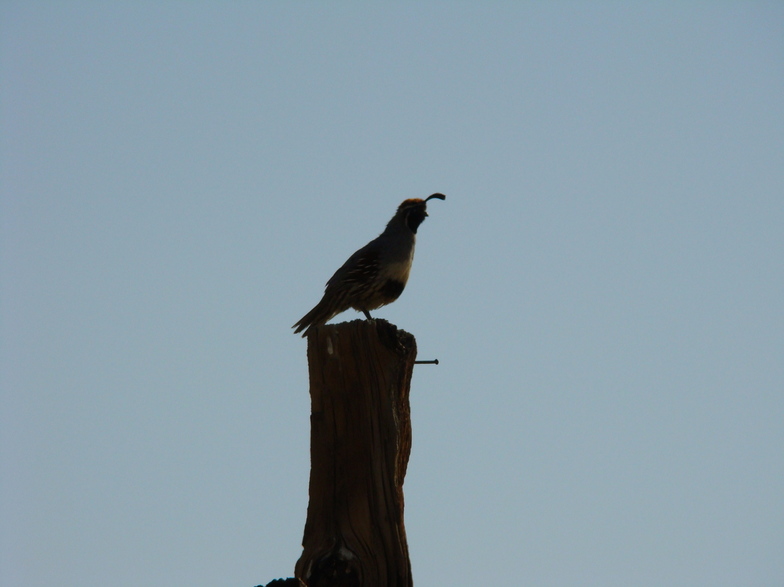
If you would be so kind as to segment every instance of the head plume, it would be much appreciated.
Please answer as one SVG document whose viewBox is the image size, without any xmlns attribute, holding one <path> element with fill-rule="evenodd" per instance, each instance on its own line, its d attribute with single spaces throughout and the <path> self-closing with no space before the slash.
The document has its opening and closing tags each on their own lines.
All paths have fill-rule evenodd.
<svg viewBox="0 0 784 587">
<path fill-rule="evenodd" d="M 440 193 L 434 193 L 425 199 L 415 198 L 408 199 L 402 202 L 398 208 L 396 218 L 400 217 L 412 232 L 416 233 L 419 226 L 428 215 L 426 209 L 426 203 L 431 199 L 445 200 L 446 196 Z"/>
</svg>

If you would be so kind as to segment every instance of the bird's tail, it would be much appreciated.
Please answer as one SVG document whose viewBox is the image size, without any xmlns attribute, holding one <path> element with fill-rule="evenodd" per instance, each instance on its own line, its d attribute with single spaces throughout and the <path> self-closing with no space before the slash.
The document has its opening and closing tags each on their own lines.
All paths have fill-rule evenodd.
<svg viewBox="0 0 784 587">
<path fill-rule="evenodd" d="M 302 336 L 305 337 L 310 333 L 311 329 L 322 325 L 346 308 L 339 307 L 334 298 L 329 299 L 325 296 L 318 304 L 293 326 L 295 334 L 304 330 Z"/>
</svg>

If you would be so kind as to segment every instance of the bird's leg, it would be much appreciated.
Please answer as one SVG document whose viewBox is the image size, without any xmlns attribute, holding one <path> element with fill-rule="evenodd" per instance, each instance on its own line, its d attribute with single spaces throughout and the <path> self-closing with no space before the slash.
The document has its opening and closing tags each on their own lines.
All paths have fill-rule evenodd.
<svg viewBox="0 0 784 587">
<path fill-rule="evenodd" d="M 368 321 L 372 321 L 373 320 L 370 314 L 367 310 L 362 310 L 365 316 Z"/>
</svg>

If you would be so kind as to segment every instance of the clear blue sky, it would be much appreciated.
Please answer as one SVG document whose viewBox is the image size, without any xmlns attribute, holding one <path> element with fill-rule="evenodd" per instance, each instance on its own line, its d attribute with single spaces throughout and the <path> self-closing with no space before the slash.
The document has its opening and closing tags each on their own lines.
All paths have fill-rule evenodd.
<svg viewBox="0 0 784 587">
<path fill-rule="evenodd" d="M 438 358 L 442 365 L 416 367 L 411 390 L 414 442 L 405 488 L 407 532 L 416 585 L 646 586 L 773 586 L 784 582 L 784 8 L 781 2 L 664 3 L 494 2 L 321 3 L 289 2 L 4 2 L 0 7 L 1 216 L 0 583 L 10 586 L 251 586 L 294 574 L 306 515 L 309 467 L 309 404 L 305 343 L 289 327 L 319 300 L 325 282 L 348 255 L 379 233 L 402 200 L 443 191 L 449 199 L 431 204 L 408 287 L 398 302 L 376 313 L 416 335 L 422 359 Z"/>
</svg>

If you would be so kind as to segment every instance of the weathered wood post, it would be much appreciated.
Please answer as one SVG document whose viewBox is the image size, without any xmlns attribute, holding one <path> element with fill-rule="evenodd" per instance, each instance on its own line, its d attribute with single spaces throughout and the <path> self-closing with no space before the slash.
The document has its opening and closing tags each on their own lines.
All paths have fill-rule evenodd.
<svg viewBox="0 0 784 587">
<path fill-rule="evenodd" d="M 403 483 L 411 448 L 409 390 L 416 352 L 416 342 L 412 335 L 383 320 L 359 321 L 322 326 L 308 336 L 308 355 L 311 401 L 311 468 L 308 511 L 303 540 L 303 552 L 295 567 L 295 575 L 302 585 L 309 587 L 411 587 L 412 581 L 404 521 Z"/>
</svg>

